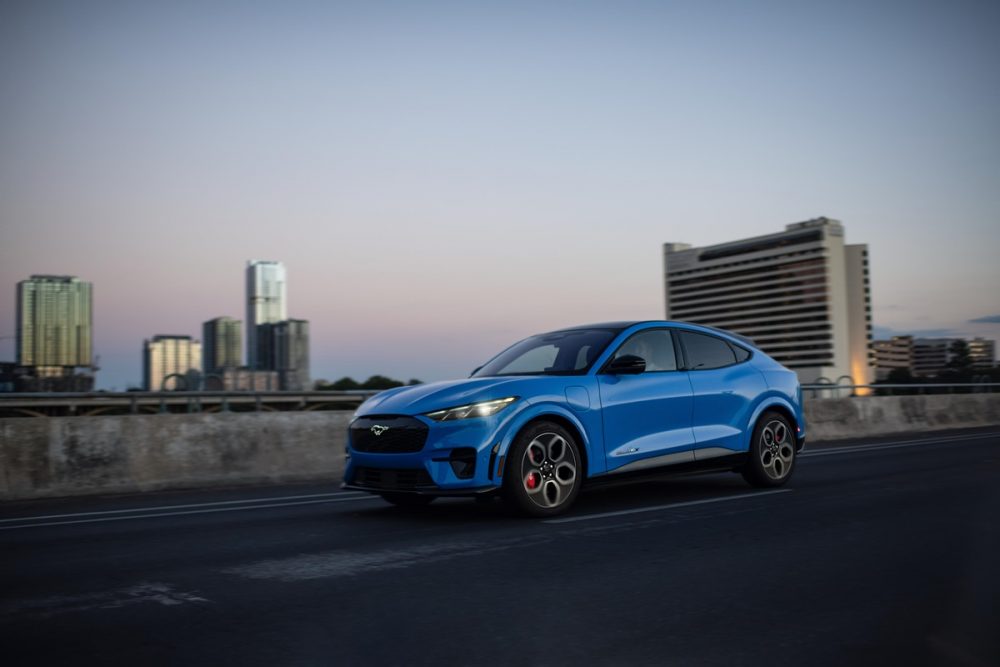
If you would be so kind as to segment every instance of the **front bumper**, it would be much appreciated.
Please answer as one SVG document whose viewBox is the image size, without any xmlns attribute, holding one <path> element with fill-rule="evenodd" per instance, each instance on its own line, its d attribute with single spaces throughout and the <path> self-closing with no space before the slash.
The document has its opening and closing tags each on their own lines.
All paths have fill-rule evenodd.
<svg viewBox="0 0 1000 667">
<path fill-rule="evenodd" d="M 426 442 L 420 451 L 409 453 L 357 451 L 352 444 L 350 429 L 348 436 L 347 461 L 342 488 L 376 493 L 397 492 L 442 496 L 462 496 L 479 495 L 497 490 L 501 484 L 502 468 L 501 451 L 508 428 L 518 413 L 516 405 L 500 414 L 490 417 L 438 422 L 419 415 L 414 417 L 428 426 Z"/>
</svg>

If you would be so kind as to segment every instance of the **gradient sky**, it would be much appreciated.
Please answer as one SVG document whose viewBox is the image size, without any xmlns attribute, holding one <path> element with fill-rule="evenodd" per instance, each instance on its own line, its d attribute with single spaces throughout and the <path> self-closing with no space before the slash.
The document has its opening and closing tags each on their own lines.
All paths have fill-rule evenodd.
<svg viewBox="0 0 1000 667">
<path fill-rule="evenodd" d="M 311 2 L 277 2 L 5 2 L 0 5 L 0 338 L 15 334 L 15 283 L 33 273 L 73 274 L 95 284 L 95 350 L 102 358 L 99 387 L 121 389 L 141 382 L 141 340 L 161 332 L 200 335 L 200 322 L 222 314 L 244 318 L 243 271 L 247 258 L 280 259 L 288 268 L 289 315 L 312 321 L 313 377 L 387 375 L 428 380 L 464 375 L 502 347 L 529 333 L 581 322 L 662 317 L 661 242 L 679 241 L 702 245 L 782 230 L 785 224 L 823 215 L 843 221 L 849 242 L 870 244 L 875 331 L 1000 336 L 1000 4 L 993 2 Z M 13 340 L 2 339 L 0 359 L 14 359 Z"/>
</svg>

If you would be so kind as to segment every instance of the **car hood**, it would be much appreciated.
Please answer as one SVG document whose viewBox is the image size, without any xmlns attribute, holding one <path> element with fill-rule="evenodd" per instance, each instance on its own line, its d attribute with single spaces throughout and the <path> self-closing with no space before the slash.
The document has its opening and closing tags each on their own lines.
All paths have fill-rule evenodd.
<svg viewBox="0 0 1000 667">
<path fill-rule="evenodd" d="M 385 415 L 392 414 L 413 415 L 485 401 L 515 396 L 524 398 L 536 394 L 543 384 L 565 384 L 568 378 L 549 376 L 515 377 L 489 377 L 437 382 L 391 389 L 375 395 L 359 407 L 357 415 Z"/>
</svg>

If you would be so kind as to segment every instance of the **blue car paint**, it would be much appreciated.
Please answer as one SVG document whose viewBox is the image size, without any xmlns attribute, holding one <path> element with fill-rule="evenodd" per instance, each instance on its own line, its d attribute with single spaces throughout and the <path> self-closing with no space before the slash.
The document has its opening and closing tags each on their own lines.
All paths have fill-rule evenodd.
<svg viewBox="0 0 1000 667">
<path fill-rule="evenodd" d="M 396 454 L 357 452 L 350 447 L 344 482 L 351 483 L 356 466 L 383 468 L 424 468 L 442 492 L 483 492 L 502 485 L 498 462 L 505 456 L 521 429 L 538 418 L 557 418 L 575 429 L 590 478 L 647 462 L 681 463 L 698 459 L 698 451 L 725 450 L 735 453 L 747 452 L 756 420 L 768 409 L 782 409 L 794 419 L 800 444 L 805 439 L 805 423 L 801 405 L 801 392 L 796 375 L 741 339 L 716 330 L 678 322 L 643 322 L 626 327 L 614 338 L 585 375 L 479 377 L 396 388 L 375 395 L 359 407 L 355 417 L 406 415 L 419 419 L 431 429 L 425 447 L 418 453 Z M 625 340 L 637 332 L 652 328 L 665 328 L 706 333 L 751 350 L 751 359 L 724 368 L 650 372 L 637 375 L 611 375 L 598 373 Z M 496 415 L 441 422 L 425 417 L 428 412 L 517 395 L 518 399 Z M 459 479 L 446 459 L 453 448 L 472 447 L 478 452 L 474 477 Z"/>
</svg>

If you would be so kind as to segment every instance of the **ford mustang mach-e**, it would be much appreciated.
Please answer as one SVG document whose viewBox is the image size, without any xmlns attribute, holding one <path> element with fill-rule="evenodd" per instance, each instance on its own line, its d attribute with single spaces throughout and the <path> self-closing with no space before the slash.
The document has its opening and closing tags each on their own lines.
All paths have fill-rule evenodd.
<svg viewBox="0 0 1000 667">
<path fill-rule="evenodd" d="M 753 486 L 774 487 L 788 482 L 806 435 L 798 378 L 743 337 L 721 330 L 682 322 L 652 321 L 594 324 L 534 335 L 513 345 L 480 367 L 467 379 L 396 388 L 375 395 L 360 406 L 349 427 L 344 487 L 376 493 L 395 505 L 420 505 L 440 496 L 482 496 L 499 494 L 512 506 L 529 515 L 548 516 L 567 511 L 585 483 L 664 469 L 736 469 Z"/>
</svg>

